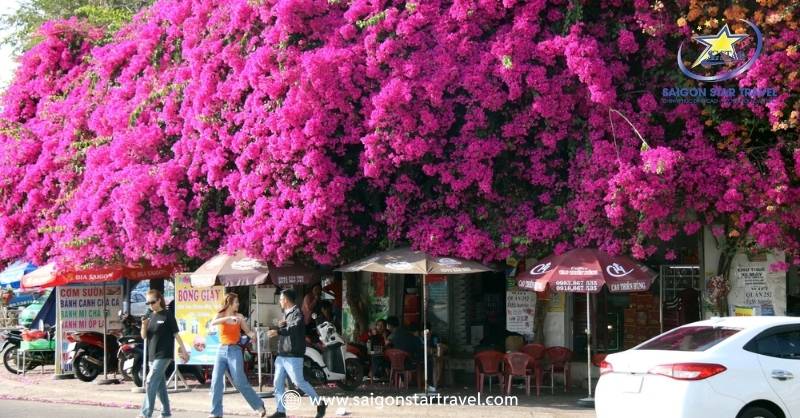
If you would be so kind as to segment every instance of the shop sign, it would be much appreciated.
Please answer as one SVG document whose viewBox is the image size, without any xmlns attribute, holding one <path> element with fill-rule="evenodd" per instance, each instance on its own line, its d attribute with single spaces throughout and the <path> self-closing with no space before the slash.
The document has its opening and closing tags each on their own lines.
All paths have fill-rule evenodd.
<svg viewBox="0 0 800 418">
<path fill-rule="evenodd" d="M 208 288 L 192 288 L 189 274 L 178 274 L 175 280 L 175 313 L 181 338 L 190 350 L 190 359 L 188 364 L 197 365 L 213 365 L 220 345 L 217 327 L 210 325 L 224 301 L 225 294 L 223 286 L 215 286 Z"/>
<path fill-rule="evenodd" d="M 768 261 L 750 261 L 742 254 L 737 257 L 732 270 L 731 289 L 728 297 L 731 315 L 742 316 L 765 316 L 784 315 L 786 306 L 786 272 L 770 272 L 769 265 L 777 260 L 773 257 L 768 257 Z"/>
<path fill-rule="evenodd" d="M 508 331 L 519 333 L 531 339 L 534 333 L 534 317 L 536 302 L 536 298 L 535 293 L 522 290 L 508 290 L 506 293 L 506 310 L 507 314 L 506 321 Z"/>
<path fill-rule="evenodd" d="M 72 372 L 72 366 L 70 361 L 69 342 L 66 338 L 67 334 L 78 331 L 103 333 L 103 312 L 104 304 L 103 299 L 105 290 L 105 306 L 108 313 L 106 327 L 106 332 L 122 330 L 122 325 L 119 315 L 122 303 L 122 285 L 116 283 L 103 286 L 102 284 L 61 286 L 57 288 L 60 315 L 58 319 L 62 345 L 61 356 L 62 372 Z"/>
</svg>

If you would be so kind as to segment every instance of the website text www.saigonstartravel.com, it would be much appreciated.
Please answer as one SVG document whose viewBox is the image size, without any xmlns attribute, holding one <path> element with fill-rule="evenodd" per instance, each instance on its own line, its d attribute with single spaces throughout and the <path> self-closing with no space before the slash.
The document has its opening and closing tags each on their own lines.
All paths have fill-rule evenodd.
<svg viewBox="0 0 800 418">
<path fill-rule="evenodd" d="M 320 396 L 315 400 L 301 396 L 298 392 L 290 390 L 283 394 L 284 405 L 288 408 L 299 407 L 304 401 L 315 407 L 324 402 L 329 408 L 348 407 L 369 407 L 379 409 L 386 407 L 421 406 L 441 405 L 446 406 L 518 406 L 518 396 L 490 396 L 479 393 L 475 395 L 453 395 L 431 394 L 424 396 L 409 395 L 405 396 L 383 396 L 374 394 L 348 397 L 344 396 Z"/>
</svg>

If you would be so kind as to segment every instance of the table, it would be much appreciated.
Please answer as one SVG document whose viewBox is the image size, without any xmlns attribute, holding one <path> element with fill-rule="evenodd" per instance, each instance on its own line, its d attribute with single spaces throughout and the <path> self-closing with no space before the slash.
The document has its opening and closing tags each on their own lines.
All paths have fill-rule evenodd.
<svg viewBox="0 0 800 418">
<path fill-rule="evenodd" d="M 27 353 L 48 353 L 54 351 L 49 349 L 28 349 L 24 350 L 20 347 L 17 351 L 17 365 L 22 364 L 22 375 L 26 375 L 27 367 L 25 366 Z M 38 365 L 41 366 L 41 373 L 43 376 L 44 372 L 45 366 L 47 362 L 41 360 L 41 364 Z M 20 363 L 20 353 L 22 356 L 22 363 Z M 44 357 L 44 354 L 41 355 Z"/>
<path fill-rule="evenodd" d="M 374 351 L 368 352 L 368 357 L 369 355 L 370 361 L 369 380 L 371 384 L 374 383 L 375 378 L 374 374 L 376 369 L 379 362 L 385 362 L 385 357 L 382 350 L 380 351 Z"/>
</svg>

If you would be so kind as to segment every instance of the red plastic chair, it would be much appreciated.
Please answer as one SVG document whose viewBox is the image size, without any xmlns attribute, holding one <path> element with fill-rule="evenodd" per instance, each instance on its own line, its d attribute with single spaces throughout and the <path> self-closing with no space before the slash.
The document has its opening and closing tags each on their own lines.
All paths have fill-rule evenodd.
<svg viewBox="0 0 800 418">
<path fill-rule="evenodd" d="M 404 387 L 408 389 L 408 384 L 416 370 L 410 369 L 406 369 L 406 361 L 411 356 L 407 352 L 397 349 L 389 348 L 384 351 L 384 356 L 389 360 L 390 366 L 389 380 L 393 387 L 401 388 L 401 376 Z"/>
<path fill-rule="evenodd" d="M 522 347 L 520 351 L 527 354 L 531 357 L 527 367 L 531 373 L 535 376 L 535 380 L 537 395 L 539 397 L 543 378 L 543 370 L 542 363 L 545 357 L 546 349 L 544 345 L 535 343 L 533 344 L 528 344 Z"/>
<path fill-rule="evenodd" d="M 526 395 L 530 395 L 530 389 L 531 375 L 528 371 L 528 364 L 532 359 L 528 354 L 521 352 L 512 352 L 506 354 L 504 357 L 504 366 L 505 394 L 510 395 L 512 381 L 514 377 L 520 377 L 525 379 L 526 389 Z"/>
<path fill-rule="evenodd" d="M 554 394 L 555 373 L 562 373 L 564 380 L 564 391 L 567 392 L 569 386 L 570 374 L 570 361 L 573 354 L 571 350 L 565 347 L 556 346 L 558 347 L 551 347 L 546 349 L 546 356 L 550 365 L 551 390 Z"/>
<path fill-rule="evenodd" d="M 608 354 L 604 353 L 596 353 L 598 354 L 593 354 L 591 358 L 591 362 L 595 367 L 599 367 L 603 360 L 604 361 Z"/>
<path fill-rule="evenodd" d="M 504 381 L 503 375 L 501 368 L 504 358 L 504 353 L 497 351 L 484 351 L 474 355 L 476 382 L 476 387 L 479 393 L 483 391 L 484 381 L 486 377 L 489 377 L 489 388 L 491 392 L 491 377 L 497 377 L 502 389 Z"/>
</svg>

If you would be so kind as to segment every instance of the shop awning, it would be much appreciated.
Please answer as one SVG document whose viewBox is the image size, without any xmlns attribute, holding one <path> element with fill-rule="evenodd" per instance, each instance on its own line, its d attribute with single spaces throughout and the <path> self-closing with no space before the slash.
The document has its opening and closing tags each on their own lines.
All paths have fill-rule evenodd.
<svg viewBox="0 0 800 418">
<path fill-rule="evenodd" d="M 306 285 L 315 283 L 320 281 L 320 271 L 302 265 L 298 265 L 288 262 L 279 267 L 269 264 L 269 277 L 272 283 L 277 286 L 284 287 L 295 285 Z"/>
<path fill-rule="evenodd" d="M 124 278 L 132 280 L 146 280 L 164 278 L 169 278 L 176 270 L 177 266 L 173 265 L 161 267 L 155 267 L 145 263 L 141 264 L 103 266 L 77 270 L 56 271 L 54 263 L 50 263 L 22 277 L 22 287 L 27 288 L 51 287 L 77 283 L 100 283 L 114 281 Z"/>
</svg>

